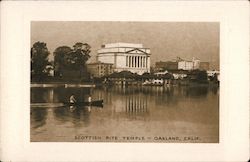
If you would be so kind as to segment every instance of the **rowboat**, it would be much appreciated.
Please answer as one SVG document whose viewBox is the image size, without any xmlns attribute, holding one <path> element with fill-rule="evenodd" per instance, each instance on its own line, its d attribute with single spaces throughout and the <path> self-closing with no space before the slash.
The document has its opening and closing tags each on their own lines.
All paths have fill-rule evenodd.
<svg viewBox="0 0 250 162">
<path fill-rule="evenodd" d="M 65 102 L 64 105 L 67 106 L 95 106 L 102 107 L 103 105 L 103 100 L 94 100 L 96 101 L 86 102 L 88 101 L 84 102 L 79 102 L 73 103 Z"/>
</svg>

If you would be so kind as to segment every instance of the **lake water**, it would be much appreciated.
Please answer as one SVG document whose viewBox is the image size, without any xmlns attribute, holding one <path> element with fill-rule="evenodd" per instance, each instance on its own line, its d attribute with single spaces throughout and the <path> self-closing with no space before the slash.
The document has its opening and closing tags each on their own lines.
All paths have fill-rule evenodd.
<svg viewBox="0 0 250 162">
<path fill-rule="evenodd" d="M 219 142 L 219 87 L 213 87 L 204 86 L 194 87 L 150 87 L 130 86 L 128 87 L 114 86 L 112 87 L 80 88 L 31 88 L 31 103 L 48 103 L 46 107 L 35 106 L 31 106 L 30 121 L 30 133 L 32 142 L 104 142 L 144 142 L 199 143 L 215 143 Z M 91 94 L 93 100 L 104 99 L 104 104 L 103 108 L 99 107 L 55 107 L 56 103 L 68 101 L 69 96 L 73 93 L 78 101 L 83 101 Z"/>
</svg>

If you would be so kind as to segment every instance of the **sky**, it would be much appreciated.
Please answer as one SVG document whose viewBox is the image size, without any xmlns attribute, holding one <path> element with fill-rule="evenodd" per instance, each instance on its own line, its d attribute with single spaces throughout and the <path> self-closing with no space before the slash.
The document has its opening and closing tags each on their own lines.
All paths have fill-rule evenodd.
<svg viewBox="0 0 250 162">
<path fill-rule="evenodd" d="M 46 43 L 49 51 L 50 51 L 50 59 L 52 59 L 54 50 L 60 46 L 67 46 L 72 47 L 77 42 L 88 43 L 91 47 L 91 57 L 88 62 L 95 62 L 97 51 L 101 46 L 102 44 L 119 42 L 130 43 L 140 43 L 146 48 L 150 48 L 151 52 L 151 66 L 154 66 L 156 61 L 172 61 L 179 57 L 186 60 L 192 60 L 193 56 L 201 61 L 206 61 L 210 63 L 210 69 L 219 69 L 219 32 L 220 30 L 218 22 L 117 22 L 102 22 L 104 21 L 96 22 L 89 22 L 83 21 L 79 22 L 69 21 L 33 21 L 31 24 L 31 46 L 38 41 Z"/>
</svg>

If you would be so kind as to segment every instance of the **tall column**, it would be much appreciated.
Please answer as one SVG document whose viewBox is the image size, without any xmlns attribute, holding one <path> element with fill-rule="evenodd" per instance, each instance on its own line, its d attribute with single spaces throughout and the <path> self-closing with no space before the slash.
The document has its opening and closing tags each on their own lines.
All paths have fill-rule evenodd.
<svg viewBox="0 0 250 162">
<path fill-rule="evenodd" d="M 136 56 L 136 67 L 138 67 L 138 56 Z"/>
<path fill-rule="evenodd" d="M 141 68 L 141 56 L 139 56 L 139 68 Z"/>
<path fill-rule="evenodd" d="M 140 56 L 137 56 L 138 60 L 137 62 L 138 66 L 139 69 L 140 65 Z"/>
<path fill-rule="evenodd" d="M 141 67 L 143 67 L 143 55 L 141 58 Z"/>
<path fill-rule="evenodd" d="M 136 58 L 135 63 L 136 67 L 138 67 L 137 62 L 138 58 L 139 57 L 135 56 Z"/>
<path fill-rule="evenodd" d="M 126 67 L 128 67 L 128 56 L 126 56 Z"/>
<path fill-rule="evenodd" d="M 139 60 L 138 63 L 140 69 L 141 65 L 140 67 L 141 64 L 141 56 L 138 56 Z"/>
<path fill-rule="evenodd" d="M 146 63 L 146 59 L 144 55 L 144 57 L 143 60 L 144 58 L 143 67 L 145 67 Z"/>
<path fill-rule="evenodd" d="M 133 57 L 131 56 L 130 55 L 131 59 L 131 66 L 129 67 L 132 67 L 132 63 Z"/>
<path fill-rule="evenodd" d="M 140 61 L 141 57 L 139 55 L 138 58 L 139 59 L 138 62 L 138 66 L 140 69 Z"/>
<path fill-rule="evenodd" d="M 139 57 L 135 56 L 136 58 L 136 62 L 135 60 L 136 67 L 138 67 L 137 60 L 138 62 L 138 58 Z"/>
<path fill-rule="evenodd" d="M 132 67 L 132 56 L 130 56 L 130 67 Z"/>
<path fill-rule="evenodd" d="M 130 56 L 128 56 L 128 65 L 130 68 Z"/>
<path fill-rule="evenodd" d="M 134 62 L 136 68 L 137 66 L 137 56 L 135 56 L 135 61 Z"/>
<path fill-rule="evenodd" d="M 135 57 L 134 63 L 134 67 L 137 67 L 136 63 L 137 59 L 135 55 L 134 57 Z"/>
<path fill-rule="evenodd" d="M 134 67 L 134 56 L 132 56 L 132 67 Z"/>
<path fill-rule="evenodd" d="M 140 67 L 142 67 L 142 55 L 140 58 Z"/>
<path fill-rule="evenodd" d="M 150 72 L 150 57 L 148 57 L 148 62 L 147 67 L 148 65 L 148 72 Z"/>
</svg>

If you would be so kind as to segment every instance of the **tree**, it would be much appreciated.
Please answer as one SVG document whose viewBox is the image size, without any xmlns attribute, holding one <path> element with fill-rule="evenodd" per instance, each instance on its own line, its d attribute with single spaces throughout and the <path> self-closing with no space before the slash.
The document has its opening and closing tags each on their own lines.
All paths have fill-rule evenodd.
<svg viewBox="0 0 250 162">
<path fill-rule="evenodd" d="M 38 79 L 38 81 L 41 81 L 45 77 L 49 75 L 49 71 L 50 70 L 46 69 L 50 67 L 48 66 L 52 64 L 48 61 L 49 52 L 46 46 L 46 43 L 42 42 L 38 42 L 34 43 L 31 49 L 31 75 L 32 79 Z"/>
<path fill-rule="evenodd" d="M 197 76 L 197 80 L 201 82 L 207 82 L 207 78 L 208 78 L 206 71 L 198 71 Z"/>
<path fill-rule="evenodd" d="M 67 60 L 68 58 L 68 66 L 72 69 L 79 71 L 80 79 L 81 80 L 83 80 L 83 78 L 89 78 L 89 76 L 87 72 L 86 62 L 90 57 L 90 55 L 89 55 L 91 51 L 90 50 L 91 46 L 86 43 L 82 43 L 78 42 L 73 46 L 73 51 L 69 54 Z"/>
<path fill-rule="evenodd" d="M 56 48 L 53 54 L 54 54 L 54 62 L 55 72 L 55 76 L 62 76 L 62 73 L 63 67 L 64 69 L 67 63 L 67 56 L 73 51 L 70 47 L 66 46 L 61 46 L 57 48 Z"/>
<path fill-rule="evenodd" d="M 64 70 L 69 71 L 71 70 L 80 72 L 78 73 L 80 76 L 80 80 L 87 72 L 86 63 L 87 61 L 90 57 L 90 50 L 91 46 L 86 43 L 82 43 L 78 42 L 72 47 L 74 48 L 71 48 L 67 46 L 62 46 L 57 48 L 54 52 L 55 62 L 56 76 L 61 76 L 65 75 L 61 72 Z"/>
<path fill-rule="evenodd" d="M 188 75 L 188 78 L 193 81 L 195 82 L 202 83 L 207 83 L 208 81 L 208 77 L 206 71 L 196 70 L 191 71 Z"/>
<path fill-rule="evenodd" d="M 82 67 L 84 68 L 86 64 L 87 61 L 90 57 L 89 53 L 91 52 L 90 50 L 91 46 L 86 43 L 82 44 L 84 43 L 77 42 L 73 47 L 74 48 L 72 54 L 72 58 L 75 62 L 74 63 L 76 68 L 80 68 Z"/>
</svg>

